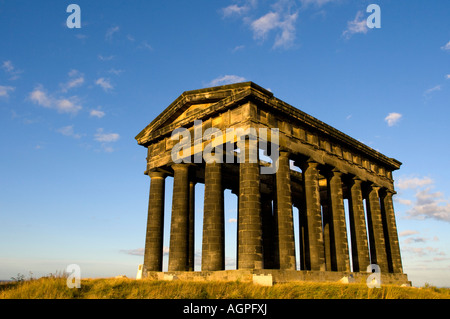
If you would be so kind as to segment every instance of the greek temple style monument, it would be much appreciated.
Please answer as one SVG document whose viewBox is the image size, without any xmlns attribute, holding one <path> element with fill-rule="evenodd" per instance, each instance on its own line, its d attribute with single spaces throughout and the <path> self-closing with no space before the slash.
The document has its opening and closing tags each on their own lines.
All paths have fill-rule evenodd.
<svg viewBox="0 0 450 319">
<path fill-rule="evenodd" d="M 401 162 L 384 155 L 330 126 L 275 97 L 271 92 L 251 82 L 247 82 L 184 92 L 136 136 L 137 143 L 148 149 L 146 174 L 151 178 L 143 273 L 144 277 L 161 278 L 169 276 L 198 280 L 211 279 L 244 280 L 256 275 L 272 276 L 274 282 L 302 280 L 336 281 L 346 276 L 357 281 L 365 281 L 371 271 L 379 272 L 383 283 L 408 284 L 407 276 L 403 272 L 392 197 L 395 193 L 392 172 L 400 168 Z M 236 270 L 225 270 L 225 240 L 224 189 L 230 189 L 238 198 L 237 213 Z M 194 249 L 195 183 L 204 183 L 201 271 L 194 271 Z M 163 234 L 165 214 L 165 179 L 173 176 L 170 234 Z M 170 236 L 168 271 L 163 273 L 163 235 Z M 294 227 L 298 230 L 298 236 L 294 236 Z"/>
</svg>

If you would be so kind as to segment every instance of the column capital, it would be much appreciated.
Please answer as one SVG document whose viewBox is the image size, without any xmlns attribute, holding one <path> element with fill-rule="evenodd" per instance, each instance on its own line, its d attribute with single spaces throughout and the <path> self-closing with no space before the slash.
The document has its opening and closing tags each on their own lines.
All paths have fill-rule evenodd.
<svg viewBox="0 0 450 319">
<path fill-rule="evenodd" d="M 392 196 L 396 194 L 398 193 L 395 190 L 386 188 L 385 187 L 381 187 L 380 192 L 380 194 L 387 196 L 393 197 Z"/>
<path fill-rule="evenodd" d="M 331 171 L 331 175 L 334 176 L 341 177 L 344 173 L 338 169 L 336 168 L 332 168 Z"/>
<path fill-rule="evenodd" d="M 150 171 L 146 174 L 152 179 L 157 178 L 164 178 L 168 175 L 166 173 L 158 170 L 152 170 L 154 171 Z"/>
<path fill-rule="evenodd" d="M 189 163 L 175 163 L 171 165 L 171 168 L 174 170 L 178 169 L 182 169 L 186 170 L 192 165 Z"/>
</svg>

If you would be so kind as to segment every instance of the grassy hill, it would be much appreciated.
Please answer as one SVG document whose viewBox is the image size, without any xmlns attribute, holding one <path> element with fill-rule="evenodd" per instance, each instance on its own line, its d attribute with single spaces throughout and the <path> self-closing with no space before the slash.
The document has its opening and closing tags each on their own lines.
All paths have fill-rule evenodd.
<svg viewBox="0 0 450 319">
<path fill-rule="evenodd" d="M 197 299 L 450 299 L 450 289 L 446 288 L 426 287 L 418 288 L 384 285 L 380 288 L 370 288 L 362 284 L 317 283 L 303 282 L 299 283 L 279 284 L 269 287 L 258 286 L 251 283 L 235 282 L 203 282 L 138 280 L 123 278 L 117 279 L 113 278 L 107 279 L 82 279 L 80 289 L 69 289 L 66 285 L 66 279 L 49 277 L 37 279 L 5 283 L 0 285 L 0 299 L 74 299 Z"/>
</svg>

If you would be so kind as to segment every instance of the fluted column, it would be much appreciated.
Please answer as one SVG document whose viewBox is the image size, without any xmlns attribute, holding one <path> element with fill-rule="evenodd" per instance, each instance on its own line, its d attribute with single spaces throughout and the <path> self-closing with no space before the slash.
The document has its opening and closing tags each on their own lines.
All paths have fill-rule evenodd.
<svg viewBox="0 0 450 319">
<path fill-rule="evenodd" d="M 209 271 L 224 270 L 225 249 L 224 236 L 224 197 L 222 183 L 222 164 L 218 163 L 205 163 L 205 185 L 204 208 L 203 233 L 202 254 L 202 271 Z"/>
<path fill-rule="evenodd" d="M 381 197 L 381 204 L 382 212 L 386 219 L 387 232 L 389 240 L 389 253 L 388 260 L 394 273 L 403 273 L 402 266 L 401 257 L 398 236 L 397 230 L 394 210 L 392 197 L 395 192 L 385 189 L 380 193 Z"/>
<path fill-rule="evenodd" d="M 155 172 L 148 172 L 151 179 L 149 196 L 147 228 L 144 258 L 144 269 L 148 271 L 162 271 L 163 253 L 163 236 L 164 214 L 165 177 L 165 173 L 154 171 Z"/>
<path fill-rule="evenodd" d="M 245 144 L 245 161 L 239 164 L 239 208 L 238 231 L 238 269 L 261 269 L 264 267 L 263 262 L 261 213 L 260 188 L 260 172 L 258 156 L 258 147 L 250 147 L 250 142 L 247 140 L 241 144 Z M 249 156 L 257 159 L 255 163 L 250 163 Z"/>
<path fill-rule="evenodd" d="M 306 259 L 306 267 L 311 270 L 318 270 L 325 271 L 324 245 L 322 231 L 321 216 L 320 198 L 319 189 L 319 180 L 318 163 L 308 161 L 303 166 L 303 176 L 305 199 L 308 239 L 308 255 Z"/>
<path fill-rule="evenodd" d="M 349 197 L 349 215 L 352 253 L 353 271 L 356 272 L 365 272 L 370 263 L 365 216 L 364 206 L 361 187 L 362 181 L 355 177 L 350 182 L 348 186 L 350 188 Z"/>
<path fill-rule="evenodd" d="M 332 235 L 333 237 L 331 241 L 332 263 L 336 263 L 332 270 L 343 271 L 350 271 L 349 259 L 349 255 L 346 226 L 344 204 L 343 202 L 342 173 L 334 169 L 333 168 L 327 182 L 329 191 L 328 194 L 330 202 L 332 225 Z"/>
<path fill-rule="evenodd" d="M 292 203 L 291 192 L 290 168 L 289 166 L 289 153 L 287 152 L 281 151 L 279 155 L 276 176 L 277 215 L 277 222 L 278 230 L 277 235 L 279 263 L 280 269 L 287 269 L 296 270 L 295 243 L 293 221 Z"/>
<path fill-rule="evenodd" d="M 173 191 L 171 227 L 169 253 L 169 260 L 168 271 L 188 271 L 188 252 L 189 234 L 188 227 L 189 205 L 189 181 L 188 172 L 189 168 L 187 164 L 174 164 L 172 167 L 174 172 Z"/>
<path fill-rule="evenodd" d="M 369 235 L 370 248 L 371 264 L 377 264 L 380 268 L 381 272 L 388 273 L 389 271 L 387 260 L 386 249 L 383 227 L 381 211 L 380 201 L 378 193 L 380 187 L 373 184 L 369 186 L 366 204 L 367 204 L 367 211 Z"/>
</svg>

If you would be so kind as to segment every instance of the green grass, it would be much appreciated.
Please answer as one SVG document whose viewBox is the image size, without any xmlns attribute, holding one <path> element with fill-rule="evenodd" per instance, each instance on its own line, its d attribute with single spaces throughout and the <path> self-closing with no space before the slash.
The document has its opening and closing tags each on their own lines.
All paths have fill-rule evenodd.
<svg viewBox="0 0 450 319">
<path fill-rule="evenodd" d="M 427 286 L 420 288 L 402 287 L 390 285 L 384 285 L 380 288 L 369 288 L 363 284 L 319 283 L 304 282 L 298 283 L 278 284 L 271 287 L 258 286 L 251 283 L 233 282 L 205 282 L 136 280 L 123 278 L 119 279 L 82 279 L 80 289 L 69 289 L 66 285 L 66 279 L 51 277 L 10 283 L 0 285 L 0 299 L 12 298 L 17 299 L 70 299 L 74 298 L 81 299 L 450 299 L 450 289 Z"/>
</svg>

